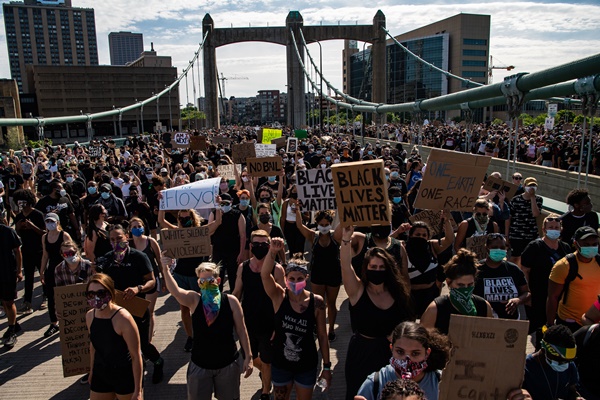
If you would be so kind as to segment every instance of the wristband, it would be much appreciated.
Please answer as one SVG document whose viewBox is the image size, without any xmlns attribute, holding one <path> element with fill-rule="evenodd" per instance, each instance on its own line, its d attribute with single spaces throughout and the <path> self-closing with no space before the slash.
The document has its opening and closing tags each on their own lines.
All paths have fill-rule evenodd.
<svg viewBox="0 0 600 400">
<path fill-rule="evenodd" d="M 331 371 L 331 368 L 329 367 L 323 367 L 323 371 Z"/>
<path fill-rule="evenodd" d="M 332 363 L 330 362 L 326 363 L 323 363 L 323 369 L 326 370 L 330 370 L 330 369 L 332 365 Z"/>
<path fill-rule="evenodd" d="M 342 239 L 342 242 L 345 244 L 347 244 L 351 242 L 351 240 L 346 240 Z"/>
</svg>

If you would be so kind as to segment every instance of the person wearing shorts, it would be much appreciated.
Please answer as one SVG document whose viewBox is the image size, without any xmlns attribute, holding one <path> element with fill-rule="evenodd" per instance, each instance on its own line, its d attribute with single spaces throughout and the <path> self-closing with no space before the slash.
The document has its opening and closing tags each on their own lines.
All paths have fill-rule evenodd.
<svg viewBox="0 0 600 400">
<path fill-rule="evenodd" d="M 14 301 L 17 295 L 16 287 L 18 282 L 23 279 L 22 268 L 21 241 L 15 230 L 5 225 L 6 220 L 0 222 L 0 299 L 7 316 L 9 326 L 0 340 L 3 345 L 8 348 L 13 348 L 17 340 L 16 333 L 21 330 L 16 321 L 17 311 Z"/>
</svg>

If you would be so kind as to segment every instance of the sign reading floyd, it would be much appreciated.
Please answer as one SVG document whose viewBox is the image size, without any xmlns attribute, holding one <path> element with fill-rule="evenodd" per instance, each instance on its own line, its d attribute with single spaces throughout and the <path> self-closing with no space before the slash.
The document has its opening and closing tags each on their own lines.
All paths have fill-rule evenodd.
<svg viewBox="0 0 600 400">
<path fill-rule="evenodd" d="M 391 225 L 391 213 L 388 198 L 383 160 L 371 160 L 367 161 L 336 164 L 331 168 L 336 197 L 336 201 L 340 219 L 341 226 L 370 226 L 374 224 Z"/>
<path fill-rule="evenodd" d="M 477 199 L 482 182 L 492 157 L 467 154 L 433 148 L 430 153 L 415 204 L 415 208 L 424 209 L 462 211 L 471 211 Z"/>
</svg>

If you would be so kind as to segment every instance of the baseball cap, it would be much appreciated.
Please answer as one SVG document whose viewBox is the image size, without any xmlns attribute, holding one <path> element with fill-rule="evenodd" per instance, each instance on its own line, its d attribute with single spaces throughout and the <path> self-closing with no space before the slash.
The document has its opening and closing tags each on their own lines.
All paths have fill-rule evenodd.
<svg viewBox="0 0 600 400">
<path fill-rule="evenodd" d="M 112 188 L 110 184 L 106 183 L 105 183 L 101 185 L 100 188 L 102 190 L 108 191 L 112 191 Z"/>
<path fill-rule="evenodd" d="M 57 214 L 55 213 L 47 213 L 45 217 L 45 221 L 50 220 L 55 221 L 53 222 L 58 222 L 59 220 L 59 218 Z"/>
<path fill-rule="evenodd" d="M 524 182 L 524 186 L 528 186 L 533 185 L 538 186 L 537 180 L 536 179 L 532 177 L 527 177 Z"/>
<path fill-rule="evenodd" d="M 164 167 L 160 169 L 160 172 L 163 173 L 167 173 L 168 172 L 166 168 L 165 169 Z"/>
<path fill-rule="evenodd" d="M 588 226 L 583 226 L 585 227 L 581 227 L 576 230 L 573 236 L 573 240 L 577 241 L 580 240 L 585 239 L 591 236 L 599 237 L 600 236 L 597 231 L 597 230 L 593 228 Z"/>
</svg>

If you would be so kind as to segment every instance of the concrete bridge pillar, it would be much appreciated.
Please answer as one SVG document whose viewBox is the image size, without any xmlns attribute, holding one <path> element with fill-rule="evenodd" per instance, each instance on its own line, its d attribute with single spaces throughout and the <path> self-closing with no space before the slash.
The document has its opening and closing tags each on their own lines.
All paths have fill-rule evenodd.
<svg viewBox="0 0 600 400">
<path fill-rule="evenodd" d="M 287 68 L 287 89 L 288 101 L 287 108 L 288 112 L 287 119 L 287 124 L 294 128 L 298 128 L 306 124 L 305 80 L 303 71 L 297 59 L 296 52 L 289 29 L 293 30 L 298 48 L 303 62 L 304 62 L 304 50 L 300 34 L 300 30 L 303 26 L 303 19 L 299 11 L 290 11 L 286 19 L 287 42 L 286 46 Z"/>
<path fill-rule="evenodd" d="M 211 16 L 207 13 L 203 19 L 203 37 L 208 32 L 203 50 L 204 81 L 205 93 L 205 100 L 206 126 L 209 127 L 220 128 L 219 107 L 219 103 L 217 83 L 218 76 L 217 75 L 216 52 L 215 40 L 213 34 L 214 26 L 214 22 Z"/>
<path fill-rule="evenodd" d="M 386 17 L 379 9 L 373 19 L 373 39 L 372 54 L 373 58 L 372 63 L 372 102 L 385 104 L 387 100 L 386 91 L 387 84 L 386 79 L 386 33 L 380 27 L 386 27 Z M 381 115 L 375 114 L 374 119 L 378 125 L 386 122 L 386 114 Z"/>
</svg>

